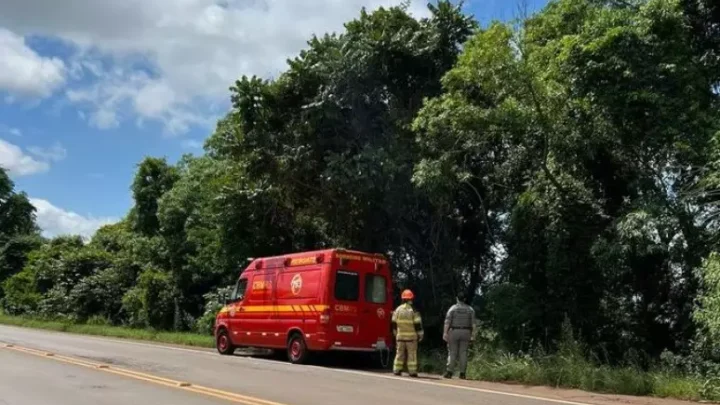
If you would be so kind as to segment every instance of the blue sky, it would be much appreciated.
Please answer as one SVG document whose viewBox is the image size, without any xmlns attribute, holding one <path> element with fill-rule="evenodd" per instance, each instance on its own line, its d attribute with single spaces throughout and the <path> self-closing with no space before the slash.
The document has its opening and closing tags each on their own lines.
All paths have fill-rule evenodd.
<svg viewBox="0 0 720 405">
<path fill-rule="evenodd" d="M 0 18 L 0 116 L 0 166 L 7 168 L 18 189 L 26 192 L 38 210 L 38 222 L 48 236 L 69 233 L 92 234 L 97 227 L 123 217 L 132 204 L 130 185 L 136 165 L 146 156 L 165 156 L 173 163 L 184 153 L 202 153 L 201 145 L 229 104 L 227 87 L 243 73 L 270 76 L 283 69 L 285 59 L 299 52 L 311 34 L 340 30 L 343 22 L 356 16 L 360 8 L 399 3 L 391 0 L 202 0 L 77 0 L 70 3 L 48 0 L 5 0 Z M 507 20 L 516 17 L 521 4 L 531 13 L 545 5 L 547 0 L 465 0 L 466 7 L 483 25 L 494 19 Z M 417 16 L 425 12 L 424 1 L 413 0 L 411 8 Z"/>
</svg>

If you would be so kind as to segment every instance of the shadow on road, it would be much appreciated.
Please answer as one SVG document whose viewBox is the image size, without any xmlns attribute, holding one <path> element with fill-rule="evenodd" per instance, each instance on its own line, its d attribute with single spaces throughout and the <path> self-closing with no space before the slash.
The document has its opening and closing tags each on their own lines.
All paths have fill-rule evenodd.
<svg viewBox="0 0 720 405">
<path fill-rule="evenodd" d="M 382 360 L 379 353 L 371 355 L 348 352 L 328 352 L 324 353 L 314 353 L 309 364 L 332 369 L 342 369 L 362 371 L 385 374 L 392 374 L 393 353 L 384 353 Z M 276 353 L 272 351 L 256 349 L 248 349 L 250 350 L 237 351 L 235 355 L 246 357 L 251 357 L 267 359 L 283 362 L 287 362 L 287 357 L 284 352 Z M 441 377 L 422 375 L 418 379 L 431 380 L 441 380 Z"/>
</svg>

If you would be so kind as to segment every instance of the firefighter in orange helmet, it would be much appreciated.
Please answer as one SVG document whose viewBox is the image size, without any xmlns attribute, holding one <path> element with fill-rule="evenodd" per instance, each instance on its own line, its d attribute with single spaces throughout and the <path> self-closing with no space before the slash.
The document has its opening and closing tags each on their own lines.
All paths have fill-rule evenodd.
<svg viewBox="0 0 720 405">
<path fill-rule="evenodd" d="M 392 323 L 393 333 L 396 339 L 396 355 L 393 368 L 394 375 L 400 375 L 404 367 L 407 366 L 407 371 L 411 377 L 417 377 L 417 367 L 418 369 L 417 356 L 418 342 L 423 340 L 424 333 L 421 316 L 412 306 L 414 295 L 411 290 L 407 289 L 401 293 L 402 304 L 392 312 Z"/>
</svg>

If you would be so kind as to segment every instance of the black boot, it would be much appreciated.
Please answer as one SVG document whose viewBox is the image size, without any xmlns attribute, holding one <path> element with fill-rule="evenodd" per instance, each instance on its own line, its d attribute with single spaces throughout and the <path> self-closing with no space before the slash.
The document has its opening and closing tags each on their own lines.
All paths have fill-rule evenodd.
<svg viewBox="0 0 720 405">
<path fill-rule="evenodd" d="M 460 379 L 464 380 L 466 379 L 466 375 L 463 371 L 463 373 L 460 373 L 459 376 Z"/>
<path fill-rule="evenodd" d="M 444 373 L 444 378 L 449 379 L 451 379 L 453 375 L 453 373 L 449 371 L 446 371 L 445 375 Z"/>
</svg>

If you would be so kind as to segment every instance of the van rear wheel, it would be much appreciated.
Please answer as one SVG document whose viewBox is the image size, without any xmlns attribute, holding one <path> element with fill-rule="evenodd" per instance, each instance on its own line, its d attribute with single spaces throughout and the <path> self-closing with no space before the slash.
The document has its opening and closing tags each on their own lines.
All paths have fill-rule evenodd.
<svg viewBox="0 0 720 405">
<path fill-rule="evenodd" d="M 306 363 L 309 355 L 307 347 L 302 335 L 295 333 L 289 338 L 288 343 L 287 352 L 289 361 L 294 364 L 302 364 Z"/>
<path fill-rule="evenodd" d="M 218 333 L 216 339 L 216 347 L 218 352 L 222 355 L 232 355 L 235 351 L 235 347 L 232 343 L 230 339 L 229 335 L 226 329 L 221 329 Z"/>
</svg>

